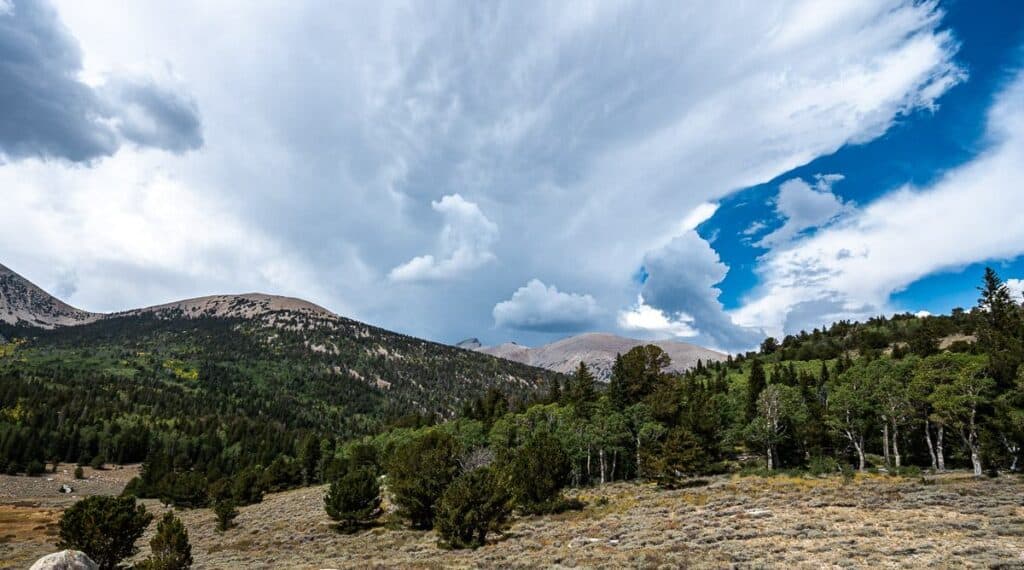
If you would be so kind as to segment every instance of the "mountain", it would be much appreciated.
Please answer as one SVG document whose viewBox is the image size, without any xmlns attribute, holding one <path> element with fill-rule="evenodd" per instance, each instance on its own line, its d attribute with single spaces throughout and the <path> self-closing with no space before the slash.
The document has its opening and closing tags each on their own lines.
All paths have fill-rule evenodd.
<svg viewBox="0 0 1024 570">
<path fill-rule="evenodd" d="M 628 338 L 606 333 L 587 333 L 563 339 L 537 348 L 531 348 L 511 342 L 489 347 L 480 347 L 475 350 L 498 357 L 570 375 L 578 366 L 581 361 L 587 365 L 598 379 L 608 381 L 616 355 L 625 353 L 637 346 L 652 344 L 662 348 L 671 358 L 670 370 L 680 372 L 687 370 L 695 366 L 698 360 L 705 362 L 726 360 L 725 354 L 688 343 L 663 340 L 655 341 L 646 341 Z"/>
<path fill-rule="evenodd" d="M 2 275 L 0 337 L 0 472 L 19 472 L 43 461 L 147 463 L 147 474 L 133 491 L 143 496 L 171 497 L 178 505 L 207 500 L 205 481 L 231 485 L 231 479 L 244 473 L 257 473 L 266 489 L 296 487 L 331 462 L 345 442 L 394 427 L 411 427 L 453 417 L 470 403 L 498 390 L 513 401 L 525 402 L 558 376 L 550 371 L 396 333 L 346 318 L 304 300 L 256 293 L 202 297 L 112 314 L 89 313 L 70 307 L 5 267 Z"/>
<path fill-rule="evenodd" d="M 75 308 L 55 298 L 7 267 L 0 265 L 0 323 L 12 325 L 22 325 L 50 329 L 55 327 L 88 323 L 96 320 L 100 315 Z"/>
<path fill-rule="evenodd" d="M 368 386 L 389 414 L 407 413 L 453 415 L 465 400 L 475 397 L 494 386 L 521 398 L 545 382 L 550 372 L 392 332 L 343 317 L 302 299 L 256 293 L 207 296 L 110 314 L 92 313 L 69 306 L 6 267 L 0 266 L 0 326 L 0 335 L 30 341 L 17 348 L 23 355 L 58 353 L 75 362 L 76 351 L 91 352 L 102 362 L 105 352 L 116 353 L 130 347 L 152 349 L 184 376 L 202 375 L 202 367 L 212 362 L 238 361 L 237 353 L 250 353 L 244 365 L 257 381 L 269 370 L 290 369 L 288 374 L 305 373 L 306 379 L 327 378 Z M 151 372 L 147 366 L 162 364 L 122 356 L 103 370 L 129 376 Z"/>
</svg>

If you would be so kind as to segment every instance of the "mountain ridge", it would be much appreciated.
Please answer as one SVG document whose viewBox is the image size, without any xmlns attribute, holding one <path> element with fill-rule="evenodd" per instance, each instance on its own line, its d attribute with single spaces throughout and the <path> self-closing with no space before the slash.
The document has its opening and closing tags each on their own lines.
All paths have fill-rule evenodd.
<svg viewBox="0 0 1024 570">
<path fill-rule="evenodd" d="M 725 360 L 728 355 L 689 343 L 666 340 L 656 340 L 648 341 L 629 338 L 605 332 L 591 332 L 565 338 L 536 348 L 532 348 L 512 342 L 491 346 L 483 346 L 471 349 L 501 358 L 570 375 L 583 361 L 599 380 L 609 380 L 616 355 L 625 353 L 637 346 L 652 344 L 660 347 L 670 356 L 672 363 L 668 370 L 675 372 L 683 372 L 695 366 L 698 360 L 705 362 Z"/>
</svg>

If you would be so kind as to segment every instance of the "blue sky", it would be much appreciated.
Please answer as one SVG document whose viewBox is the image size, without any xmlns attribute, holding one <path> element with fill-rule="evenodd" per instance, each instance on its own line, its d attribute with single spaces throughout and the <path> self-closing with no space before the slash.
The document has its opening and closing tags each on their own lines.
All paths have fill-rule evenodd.
<svg viewBox="0 0 1024 570">
<path fill-rule="evenodd" d="M 1016 292 L 1023 289 L 1024 210 L 1024 6 L 1011 1 L 803 0 L 695 5 L 612 1 L 506 2 L 251 3 L 0 0 L 0 261 L 77 306 L 107 312 L 213 293 L 259 291 L 304 297 L 346 316 L 445 343 L 475 335 L 485 342 L 537 344 L 595 329 L 644 338 L 674 338 L 732 351 L 750 348 L 767 334 L 779 336 L 842 319 L 972 305 L 982 267 L 994 264 Z"/>
</svg>

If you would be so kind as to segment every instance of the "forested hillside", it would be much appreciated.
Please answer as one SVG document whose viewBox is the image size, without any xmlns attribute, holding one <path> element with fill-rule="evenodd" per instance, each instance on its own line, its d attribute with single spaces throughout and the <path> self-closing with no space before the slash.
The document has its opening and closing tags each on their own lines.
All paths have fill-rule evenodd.
<svg viewBox="0 0 1024 570">
<path fill-rule="evenodd" d="M 523 400 L 554 374 L 542 370 L 393 333 L 333 315 L 306 311 L 263 311 L 247 319 L 197 316 L 190 318 L 172 309 L 104 318 L 90 324 L 51 330 L 6 326 L 0 332 L 7 341 L 0 345 L 0 469 L 9 472 L 38 472 L 46 462 L 113 463 L 146 462 L 167 467 L 155 493 L 180 495 L 182 502 L 203 503 L 208 483 L 246 473 L 266 478 L 268 488 L 283 488 L 318 479 L 321 458 L 329 458 L 338 442 L 379 431 L 390 425 L 421 425 L 453 416 L 463 403 L 493 387 Z"/>
</svg>

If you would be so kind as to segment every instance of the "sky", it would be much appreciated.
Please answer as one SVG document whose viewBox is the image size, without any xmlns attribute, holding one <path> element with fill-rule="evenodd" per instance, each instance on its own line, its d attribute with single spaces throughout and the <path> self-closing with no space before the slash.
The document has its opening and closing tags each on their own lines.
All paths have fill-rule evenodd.
<svg viewBox="0 0 1024 570">
<path fill-rule="evenodd" d="M 940 313 L 974 304 L 983 266 L 993 265 L 1019 296 L 1024 284 L 1024 4 L 992 0 L 938 2 L 893 0 L 695 3 L 633 2 L 321 2 L 0 0 L 0 261 L 75 306 L 94 311 L 115 311 L 201 295 L 258 291 L 306 298 L 345 316 L 443 343 L 475 336 L 486 344 L 514 341 L 533 346 L 585 331 L 608 331 L 638 338 L 673 338 L 731 352 L 754 348 L 766 335 L 783 336 L 834 322 L 906 311 Z"/>
</svg>

